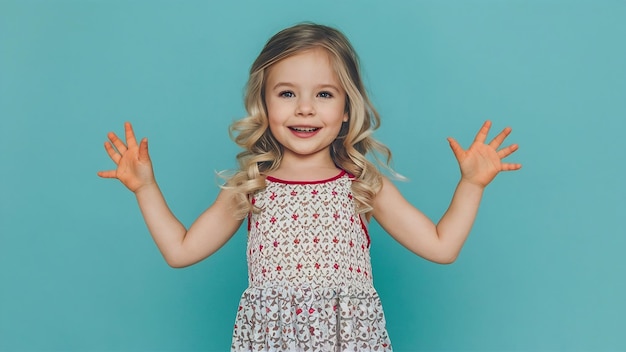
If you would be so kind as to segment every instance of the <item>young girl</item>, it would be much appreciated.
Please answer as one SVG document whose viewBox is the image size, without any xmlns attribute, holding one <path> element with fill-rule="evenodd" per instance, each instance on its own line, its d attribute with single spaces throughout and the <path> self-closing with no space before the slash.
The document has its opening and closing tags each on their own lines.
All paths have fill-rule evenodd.
<svg viewBox="0 0 626 352">
<path fill-rule="evenodd" d="M 98 173 L 100 177 L 118 179 L 135 194 L 150 233 L 168 264 L 174 267 L 189 266 L 213 254 L 231 238 L 247 218 L 249 286 L 242 295 L 236 318 L 231 351 L 391 351 L 391 346 L 379 297 L 372 284 L 367 223 L 373 218 L 395 239 L 414 253 L 437 263 L 451 263 L 457 257 L 474 221 L 484 188 L 500 171 L 517 170 L 522 165 L 501 162 L 518 148 L 514 145 L 498 149 L 512 129 L 506 128 L 486 145 L 490 122 L 485 122 L 469 149 L 465 150 L 451 137 L 448 141 L 461 169 L 461 177 L 448 210 L 436 225 L 404 199 L 397 189 L 365 156 L 369 153 L 380 154 L 389 161 L 391 154 L 387 148 L 372 138 L 372 133 L 379 125 L 379 117 L 367 95 L 360 76 L 357 55 L 344 35 L 335 29 L 315 24 L 301 24 L 281 31 L 271 38 L 251 67 L 245 102 L 249 116 L 232 124 L 236 143 L 244 149 L 237 157 L 240 168 L 225 184 L 214 203 L 187 229 L 171 213 L 155 180 L 149 156 L 147 138 L 137 143 L 130 123 L 125 124 L 126 144 L 111 132 L 104 147 L 118 169 Z"/>
</svg>

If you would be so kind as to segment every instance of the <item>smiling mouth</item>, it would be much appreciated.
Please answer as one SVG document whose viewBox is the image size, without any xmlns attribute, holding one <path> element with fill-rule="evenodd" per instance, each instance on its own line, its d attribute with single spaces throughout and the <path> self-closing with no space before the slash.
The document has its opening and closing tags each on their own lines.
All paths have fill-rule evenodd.
<svg viewBox="0 0 626 352">
<path fill-rule="evenodd" d="M 290 129 L 297 132 L 313 132 L 318 130 L 321 128 L 313 127 L 289 127 L 289 129 Z"/>
</svg>

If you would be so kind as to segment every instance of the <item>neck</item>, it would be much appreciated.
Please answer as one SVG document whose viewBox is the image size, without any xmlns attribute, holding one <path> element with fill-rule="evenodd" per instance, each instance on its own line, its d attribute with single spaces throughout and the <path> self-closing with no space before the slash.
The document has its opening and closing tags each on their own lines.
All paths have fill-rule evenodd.
<svg viewBox="0 0 626 352">
<path fill-rule="evenodd" d="M 284 155 L 280 167 L 268 174 L 277 178 L 289 180 L 317 180 L 330 178 L 336 176 L 340 170 L 334 163 L 329 155 L 310 157 L 303 157 L 291 154 Z"/>
</svg>

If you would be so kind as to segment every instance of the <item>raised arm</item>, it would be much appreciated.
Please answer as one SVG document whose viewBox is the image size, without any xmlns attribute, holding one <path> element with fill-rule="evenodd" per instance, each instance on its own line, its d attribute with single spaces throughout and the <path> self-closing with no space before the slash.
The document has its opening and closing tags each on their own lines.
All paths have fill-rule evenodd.
<svg viewBox="0 0 626 352">
<path fill-rule="evenodd" d="M 503 163 L 502 160 L 517 150 L 518 146 L 514 144 L 498 150 L 505 139 L 512 130 L 507 127 L 488 144 L 485 143 L 491 124 L 488 120 L 481 128 L 469 149 L 465 150 L 452 138 L 448 140 L 461 170 L 461 179 L 458 184 L 449 207 L 437 225 L 409 203 L 388 179 L 383 179 L 383 187 L 374 200 L 374 217 L 388 233 L 409 250 L 429 260 L 439 263 L 452 263 L 457 257 L 470 231 L 475 219 L 484 189 L 500 171 L 511 171 L 521 169 L 521 164 Z"/>
<path fill-rule="evenodd" d="M 117 166 L 115 170 L 97 172 L 99 176 L 105 178 L 116 178 L 135 194 L 141 211 L 150 233 L 166 261 L 171 267 L 184 267 L 195 263 L 211 255 L 227 242 L 238 229 L 242 221 L 235 219 L 232 215 L 232 197 L 230 191 L 222 190 L 213 205 L 201 214 L 188 231 L 173 214 L 169 208 L 156 182 L 148 150 L 148 145 L 145 137 L 138 145 L 130 122 L 125 124 L 126 144 L 112 132 L 108 134 L 109 141 L 105 142 L 105 149 L 110 157 Z"/>
</svg>

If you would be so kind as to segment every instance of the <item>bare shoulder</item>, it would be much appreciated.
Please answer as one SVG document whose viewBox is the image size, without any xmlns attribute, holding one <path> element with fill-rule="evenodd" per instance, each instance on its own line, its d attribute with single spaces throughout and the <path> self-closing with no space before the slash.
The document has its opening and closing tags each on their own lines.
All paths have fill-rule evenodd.
<svg viewBox="0 0 626 352">
<path fill-rule="evenodd" d="M 212 205 L 207 209 L 207 212 L 212 213 L 216 215 L 221 218 L 221 221 L 230 224 L 234 226 L 238 226 L 243 220 L 236 217 L 238 203 L 237 200 L 237 193 L 231 189 L 226 188 L 222 188 L 218 194 Z"/>
<path fill-rule="evenodd" d="M 380 209 L 388 208 L 391 204 L 388 202 L 396 203 L 399 201 L 406 201 L 398 189 L 390 179 L 382 175 L 382 184 L 381 188 L 375 197 L 373 202 L 374 208 L 374 215 Z"/>
<path fill-rule="evenodd" d="M 387 178 L 383 177 L 382 188 L 376 196 L 373 203 L 374 207 L 373 216 L 386 232 L 402 245 L 411 251 L 429 260 L 436 260 L 436 249 L 438 248 L 436 231 L 434 223 L 405 199 L 396 186 Z"/>
<path fill-rule="evenodd" d="M 387 227 L 388 232 L 393 236 L 395 233 L 394 229 L 404 226 L 403 231 L 410 225 L 404 223 L 409 219 L 423 221 L 425 216 L 405 198 L 391 180 L 383 176 L 381 189 L 376 195 L 373 202 L 373 216 L 383 227 Z"/>
<path fill-rule="evenodd" d="M 234 207 L 236 204 L 236 192 L 233 190 L 229 188 L 221 188 L 215 200 L 213 205 L 217 205 L 229 207 Z"/>
<path fill-rule="evenodd" d="M 236 204 L 233 190 L 222 189 L 211 206 L 202 213 L 190 227 L 184 239 L 183 244 L 170 265 L 177 267 L 182 267 L 190 265 L 199 261 L 213 254 L 220 248 L 233 236 L 240 226 L 243 220 L 238 218 L 234 215 Z"/>
</svg>

